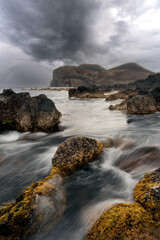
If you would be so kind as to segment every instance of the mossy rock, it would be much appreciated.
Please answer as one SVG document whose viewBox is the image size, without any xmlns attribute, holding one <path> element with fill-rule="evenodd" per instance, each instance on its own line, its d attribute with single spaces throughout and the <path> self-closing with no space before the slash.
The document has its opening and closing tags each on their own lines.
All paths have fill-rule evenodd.
<svg viewBox="0 0 160 240">
<path fill-rule="evenodd" d="M 57 150 L 52 160 L 52 165 L 59 168 L 63 176 L 67 176 L 71 175 L 74 171 L 81 169 L 84 165 L 95 160 L 96 157 L 102 152 L 103 146 L 100 142 L 94 139 L 89 138 L 85 137 L 74 137 L 68 139 L 61 144 Z"/>
<path fill-rule="evenodd" d="M 146 174 L 143 180 L 142 180 L 136 185 L 134 193 L 135 203 L 131 204 L 118 204 L 114 206 L 107 211 L 103 213 L 99 219 L 96 222 L 92 228 L 87 234 L 86 240 L 130 240 L 138 239 L 151 240 L 160 240 L 160 196 L 159 192 L 160 188 L 160 169 L 158 169 L 150 174 Z"/>
<path fill-rule="evenodd" d="M 53 159 L 53 165 L 51 170 L 50 175 L 43 180 L 39 182 L 34 183 L 30 186 L 26 188 L 26 190 L 19 195 L 14 203 L 10 203 L 5 206 L 0 206 L 0 239 L 10 239 L 20 239 L 25 236 L 30 235 L 38 231 L 42 230 L 46 230 L 54 226 L 59 219 L 62 215 L 64 211 L 66 206 L 66 202 L 65 191 L 63 184 L 63 177 L 68 176 L 76 170 L 80 169 L 85 164 L 92 161 L 101 153 L 103 146 L 101 143 L 94 139 L 87 138 L 83 137 L 70 138 L 60 145 Z"/>
<path fill-rule="evenodd" d="M 52 168 L 51 174 L 43 180 L 39 182 L 37 182 L 26 188 L 24 192 L 20 194 L 14 203 L 9 203 L 8 205 L 0 207 L 0 234 L 3 236 L 9 237 L 13 236 L 13 239 L 30 234 L 37 232 L 40 229 L 47 228 L 47 224 L 55 224 L 62 215 L 65 209 L 66 202 L 65 193 L 63 186 L 63 180 L 57 168 Z"/>
<path fill-rule="evenodd" d="M 139 203 L 146 209 L 152 213 L 153 217 L 157 222 L 157 223 L 160 227 L 160 168 L 155 171 L 151 173 L 145 175 L 145 176 L 136 186 L 134 192 L 134 197 L 135 201 Z"/>
<path fill-rule="evenodd" d="M 94 225 L 87 235 L 87 239 L 102 240 L 117 240 L 124 239 L 122 240 L 129 239 L 127 240 L 136 239 L 140 239 L 137 237 L 141 235 L 142 239 L 148 239 L 142 237 L 145 236 L 151 237 L 152 235 L 152 230 L 150 227 L 150 223 L 152 223 L 152 219 L 145 209 L 140 206 L 140 205 L 136 203 L 137 204 L 118 204 L 102 214 L 101 216 Z"/>
</svg>

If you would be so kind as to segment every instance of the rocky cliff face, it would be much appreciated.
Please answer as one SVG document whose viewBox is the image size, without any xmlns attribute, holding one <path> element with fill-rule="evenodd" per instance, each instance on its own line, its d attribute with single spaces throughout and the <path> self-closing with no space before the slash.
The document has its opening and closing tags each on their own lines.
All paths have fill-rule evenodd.
<svg viewBox="0 0 160 240">
<path fill-rule="evenodd" d="M 84 86 L 91 87 L 94 85 L 99 86 L 103 86 L 117 84 L 125 84 L 133 82 L 140 79 L 144 79 L 149 75 L 154 73 L 146 69 L 135 63 L 128 63 L 109 70 L 108 70 L 104 68 L 99 65 L 93 64 L 82 64 L 79 66 L 68 66 L 60 67 L 54 70 L 53 73 L 53 79 L 50 84 L 50 86 L 61 87 L 73 87 Z"/>
</svg>

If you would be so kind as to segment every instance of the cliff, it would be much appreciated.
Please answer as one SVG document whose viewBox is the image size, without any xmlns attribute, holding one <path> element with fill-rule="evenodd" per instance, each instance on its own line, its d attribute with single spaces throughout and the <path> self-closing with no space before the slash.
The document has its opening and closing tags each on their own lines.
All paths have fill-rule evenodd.
<svg viewBox="0 0 160 240">
<path fill-rule="evenodd" d="M 50 86 L 61 87 L 75 87 L 82 86 L 91 87 L 94 85 L 99 86 L 103 86 L 117 84 L 126 84 L 131 83 L 137 80 L 147 78 L 148 74 L 149 75 L 154 73 L 146 69 L 135 63 L 127 63 L 114 68 L 108 70 L 103 67 L 99 65 L 93 64 L 82 64 L 78 66 L 66 66 L 60 67 L 54 70 L 53 73 L 53 78 L 50 84 Z"/>
</svg>

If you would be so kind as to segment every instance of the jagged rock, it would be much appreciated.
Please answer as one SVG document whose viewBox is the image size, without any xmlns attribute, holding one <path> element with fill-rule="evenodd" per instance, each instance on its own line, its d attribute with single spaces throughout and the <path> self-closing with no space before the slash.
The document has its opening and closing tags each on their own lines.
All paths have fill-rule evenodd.
<svg viewBox="0 0 160 240">
<path fill-rule="evenodd" d="M 58 129 L 58 124 L 60 121 L 61 114 L 56 108 L 52 100 L 47 98 L 46 96 L 42 94 L 35 97 L 31 97 L 29 93 L 20 92 L 22 93 L 15 93 L 12 89 L 4 90 L 2 94 L 0 94 L 0 130 L 15 130 L 23 132 L 28 131 L 34 131 L 32 132 L 39 131 L 50 132 L 54 131 Z"/>
<path fill-rule="evenodd" d="M 75 171 L 76 170 L 82 168 L 85 164 L 90 162 L 94 160 L 101 152 L 103 148 L 103 145 L 98 141 L 97 140 L 84 137 L 74 137 L 68 139 L 61 144 L 57 150 L 52 160 L 52 166 L 60 168 L 62 176 L 63 175 L 69 175 Z"/>
<path fill-rule="evenodd" d="M 103 213 L 99 219 L 96 222 L 92 228 L 87 234 L 86 240 L 108 240 L 119 239 L 123 240 L 130 239 L 156 240 L 160 239 L 160 169 L 158 169 L 150 174 L 146 174 L 143 180 L 138 183 L 135 188 L 134 193 L 135 203 L 131 204 L 118 204 L 112 207 L 107 211 Z"/>
<path fill-rule="evenodd" d="M 73 97 L 76 98 L 105 98 L 106 96 L 104 91 L 98 89 L 98 87 L 94 86 L 91 88 L 83 86 L 79 86 L 76 90 L 76 88 L 72 89 L 69 89 L 69 98 Z"/>
<path fill-rule="evenodd" d="M 81 168 L 87 163 L 92 161 L 101 153 L 103 146 L 101 143 L 94 139 L 83 137 L 75 137 L 68 139 L 60 145 L 55 154 L 52 160 L 52 167 L 50 175 L 43 180 L 39 182 L 34 183 L 18 196 L 15 202 L 11 202 L 6 205 L 0 207 L 0 239 L 20 239 L 25 236 L 33 234 L 42 230 L 46 230 L 54 226 L 59 219 L 63 214 L 65 210 L 66 206 L 66 200 L 65 191 L 63 183 L 63 177 L 68 176 L 75 171 Z"/>
<path fill-rule="evenodd" d="M 112 106 L 114 105 L 109 106 L 109 109 L 112 110 L 121 110 L 125 111 L 128 114 L 137 114 L 135 115 L 144 114 L 149 114 L 157 112 L 156 105 L 156 100 L 153 95 L 149 92 L 144 91 L 140 90 L 135 94 L 129 94 L 129 96 L 124 101 L 117 105 Z"/>
</svg>

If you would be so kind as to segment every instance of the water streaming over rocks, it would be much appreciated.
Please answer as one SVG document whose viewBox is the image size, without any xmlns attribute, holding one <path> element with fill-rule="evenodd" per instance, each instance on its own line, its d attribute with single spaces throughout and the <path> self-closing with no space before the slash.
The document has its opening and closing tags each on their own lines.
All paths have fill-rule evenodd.
<svg viewBox="0 0 160 240">
<path fill-rule="evenodd" d="M 64 215 L 54 228 L 49 231 L 29 237 L 25 240 L 37 240 L 41 239 L 56 240 L 62 240 L 66 239 L 81 240 L 85 238 L 85 234 L 102 212 L 114 203 L 119 202 L 132 202 L 132 193 L 135 186 L 139 179 L 143 177 L 145 173 L 155 169 L 160 164 L 160 158 L 158 153 L 160 146 L 160 113 L 142 116 L 127 116 L 122 112 L 108 110 L 109 105 L 119 103 L 120 101 L 107 102 L 103 99 L 91 99 L 87 100 L 71 99 L 69 100 L 67 91 L 35 91 L 30 91 L 31 96 L 35 96 L 43 93 L 53 100 L 57 108 L 63 115 L 61 119 L 60 132 L 51 134 L 45 133 L 19 133 L 15 131 L 0 133 L 0 203 L 14 200 L 18 193 L 34 182 L 42 179 L 49 174 L 51 167 L 51 160 L 59 144 L 69 137 L 74 136 L 85 136 L 94 138 L 104 142 L 107 138 L 118 139 L 119 144 L 111 148 L 105 149 L 98 160 L 85 166 L 84 168 L 65 180 L 65 186 L 67 194 L 67 208 Z M 124 161 L 130 164 L 128 167 L 124 166 Z M 148 159 L 147 164 L 144 164 L 144 158 Z M 14 89 L 14 91 L 23 91 L 20 89 Z"/>
</svg>

